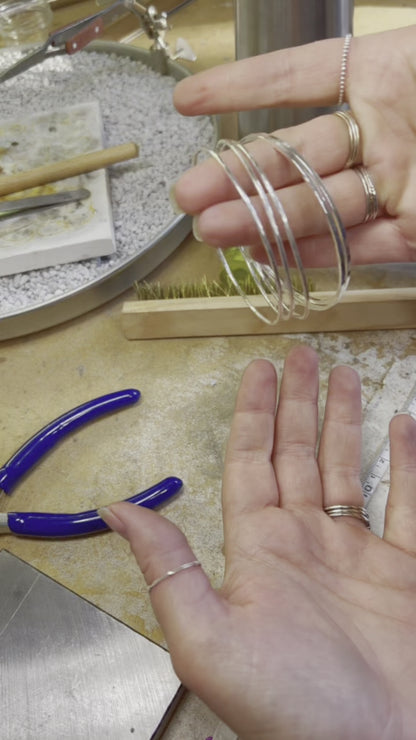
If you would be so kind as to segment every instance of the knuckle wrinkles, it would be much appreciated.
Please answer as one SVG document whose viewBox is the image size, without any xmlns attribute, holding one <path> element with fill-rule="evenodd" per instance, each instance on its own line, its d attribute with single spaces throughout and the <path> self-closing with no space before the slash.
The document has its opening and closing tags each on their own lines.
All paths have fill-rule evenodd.
<svg viewBox="0 0 416 740">
<path fill-rule="evenodd" d="M 242 448 L 234 449 L 231 454 L 230 460 L 236 462 L 247 462 L 255 464 L 261 464 L 268 463 L 270 459 L 268 452 L 261 448 L 255 448 L 251 447 L 250 449 Z"/>
<path fill-rule="evenodd" d="M 315 450 L 308 443 L 298 442 L 289 442 L 279 443 L 276 456 L 277 458 L 285 456 L 289 456 L 298 458 L 307 459 L 315 458 Z"/>
</svg>

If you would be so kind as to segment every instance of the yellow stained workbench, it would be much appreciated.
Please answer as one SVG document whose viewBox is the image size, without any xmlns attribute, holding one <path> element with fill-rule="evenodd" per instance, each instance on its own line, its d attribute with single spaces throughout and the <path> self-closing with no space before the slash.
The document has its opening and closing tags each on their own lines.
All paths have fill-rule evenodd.
<svg viewBox="0 0 416 740">
<path fill-rule="evenodd" d="M 122 388 L 137 387 L 143 394 L 139 405 L 98 421 L 68 438 L 19 485 L 10 500 L 1 499 L 0 510 L 79 511 L 125 498 L 168 475 L 177 475 L 186 481 L 183 494 L 164 508 L 164 514 L 182 527 L 215 586 L 221 583 L 223 563 L 220 500 L 222 462 L 237 386 L 244 367 L 255 356 L 269 357 L 280 368 L 287 350 L 296 342 L 307 341 L 320 352 L 322 371 L 322 400 L 330 367 L 338 363 L 354 364 L 361 372 L 364 395 L 364 460 L 372 459 L 381 427 L 385 434 L 389 417 L 407 395 L 416 351 L 416 331 L 357 332 L 305 335 L 258 336 L 203 339 L 127 341 L 121 331 L 120 312 L 128 293 L 79 319 L 40 333 L 0 344 L 1 455 L 5 461 L 28 436 L 59 414 L 95 396 Z M 90 538 L 52 542 L 3 536 L 0 545 L 140 632 L 163 644 L 163 638 L 151 610 L 145 586 L 126 543 L 113 533 Z M 173 42 L 176 34 L 187 38 L 198 55 L 195 70 L 234 58 L 233 5 L 222 0 L 199 0 L 174 17 Z M 416 23 L 416 2 L 379 2 L 356 3 L 355 34 Z M 215 718 L 197 699 L 188 695 L 165 733 L 167 740 L 203 740 L 215 730 Z M 189 238 L 157 272 L 157 279 L 177 281 L 180 274 L 190 278 L 201 276 L 213 258 L 213 251 Z M 56 27 L 95 10 L 94 2 L 81 2 L 55 9 Z M 374 510 L 375 527 L 381 527 L 382 503 L 380 495 Z M 118 33 L 125 34 L 131 29 L 123 27 Z"/>
</svg>

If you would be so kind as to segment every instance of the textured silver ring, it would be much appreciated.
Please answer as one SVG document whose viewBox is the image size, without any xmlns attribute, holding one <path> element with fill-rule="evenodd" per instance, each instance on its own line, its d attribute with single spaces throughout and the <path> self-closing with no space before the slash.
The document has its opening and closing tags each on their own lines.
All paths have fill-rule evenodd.
<svg viewBox="0 0 416 740">
<path fill-rule="evenodd" d="M 183 564 L 177 568 L 173 570 L 168 571 L 158 578 L 151 583 L 148 587 L 148 593 L 156 586 L 163 581 L 175 575 L 180 572 L 188 569 L 193 567 L 202 566 L 199 560 L 195 560 Z"/>
<path fill-rule="evenodd" d="M 360 159 L 361 154 L 360 151 L 360 131 L 357 122 L 349 110 L 341 110 L 336 112 L 333 114 L 344 121 L 347 127 L 349 142 L 349 151 L 347 160 L 345 164 L 345 168 L 349 168 L 357 164 Z"/>
<path fill-rule="evenodd" d="M 345 36 L 342 55 L 340 76 L 339 91 L 338 105 L 341 106 L 344 102 L 346 82 L 348 62 L 349 53 L 351 44 L 352 36 L 350 33 Z"/>
<path fill-rule="evenodd" d="M 363 223 L 374 220 L 377 218 L 379 211 L 379 206 L 376 189 L 368 170 L 362 166 L 354 167 L 354 170 L 360 178 L 365 193 L 366 201 L 366 209 Z"/>
<path fill-rule="evenodd" d="M 352 517 L 361 521 L 365 524 L 368 529 L 370 529 L 370 521 L 368 513 L 365 507 L 360 506 L 340 505 L 334 505 L 332 506 L 324 507 L 324 512 L 332 518 L 343 517 L 343 516 Z"/>
</svg>

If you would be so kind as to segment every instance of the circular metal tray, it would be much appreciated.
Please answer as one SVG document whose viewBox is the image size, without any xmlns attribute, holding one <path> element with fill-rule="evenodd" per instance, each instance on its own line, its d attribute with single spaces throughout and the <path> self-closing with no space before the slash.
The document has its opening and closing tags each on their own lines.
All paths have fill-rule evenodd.
<svg viewBox="0 0 416 740">
<path fill-rule="evenodd" d="M 51 327 L 81 315 L 116 297 L 129 288 L 136 281 L 145 277 L 175 251 L 189 233 L 191 228 L 191 220 L 186 214 L 172 218 L 147 246 L 141 249 L 137 254 L 121 262 L 97 279 L 92 279 L 76 289 L 68 291 L 49 301 L 44 302 L 0 316 L 0 340 L 12 339 Z M 151 52 L 116 42 L 106 42 L 94 41 L 84 50 L 108 54 L 115 54 L 137 60 L 152 68 Z M 177 81 L 190 75 L 190 71 L 173 61 L 168 61 L 168 73 Z M 215 137 L 217 135 L 217 120 L 212 119 Z"/>
</svg>

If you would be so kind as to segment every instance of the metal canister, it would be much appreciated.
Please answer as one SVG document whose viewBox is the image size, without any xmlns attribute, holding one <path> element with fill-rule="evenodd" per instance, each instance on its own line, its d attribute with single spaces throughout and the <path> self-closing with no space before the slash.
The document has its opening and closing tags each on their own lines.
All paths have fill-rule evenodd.
<svg viewBox="0 0 416 740">
<path fill-rule="evenodd" d="M 296 46 L 331 37 L 342 37 L 352 32 L 353 20 L 354 0 L 235 0 L 236 50 L 236 58 L 241 59 L 284 48 Z M 239 113 L 239 135 L 243 136 L 249 133 L 264 131 L 268 132 L 300 123 L 326 111 L 321 108 L 273 108 Z"/>
</svg>

